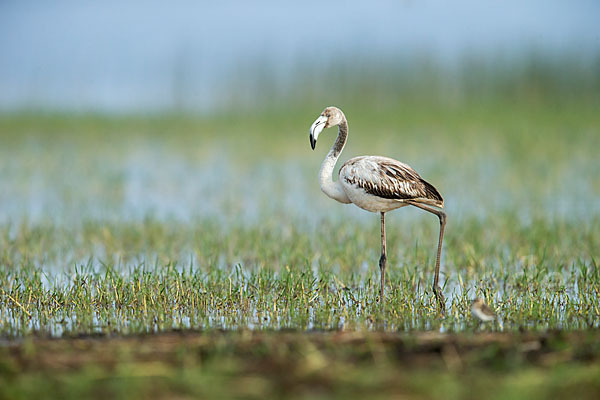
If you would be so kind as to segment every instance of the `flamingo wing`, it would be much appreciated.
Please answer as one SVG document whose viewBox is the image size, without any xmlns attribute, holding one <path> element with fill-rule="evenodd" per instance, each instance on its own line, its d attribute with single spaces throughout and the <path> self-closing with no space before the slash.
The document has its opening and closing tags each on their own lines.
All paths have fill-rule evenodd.
<svg viewBox="0 0 600 400">
<path fill-rule="evenodd" d="M 367 193 L 381 198 L 399 200 L 412 200 L 442 208 L 444 203 L 443 198 L 434 186 L 426 181 L 411 167 L 401 162 L 387 157 L 371 156 L 361 156 L 349 160 L 340 168 L 340 177 L 347 183 L 362 189 Z"/>
</svg>

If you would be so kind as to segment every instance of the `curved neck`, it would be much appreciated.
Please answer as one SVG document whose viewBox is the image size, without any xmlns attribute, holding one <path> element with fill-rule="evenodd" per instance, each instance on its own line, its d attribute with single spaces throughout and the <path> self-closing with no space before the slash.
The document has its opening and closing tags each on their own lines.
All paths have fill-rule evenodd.
<svg viewBox="0 0 600 400">
<path fill-rule="evenodd" d="M 343 203 L 350 203 L 350 201 L 341 185 L 338 181 L 333 182 L 333 171 L 337 161 L 346 143 L 348 132 L 348 125 L 345 116 L 339 125 L 337 138 L 335 142 L 322 164 L 319 175 L 319 181 L 321 189 L 327 196 Z"/>
<path fill-rule="evenodd" d="M 338 135 L 335 142 L 330 151 L 328 155 L 333 157 L 337 160 L 343 149 L 346 143 L 348 134 L 348 125 L 345 116 L 342 121 L 338 127 Z"/>
</svg>

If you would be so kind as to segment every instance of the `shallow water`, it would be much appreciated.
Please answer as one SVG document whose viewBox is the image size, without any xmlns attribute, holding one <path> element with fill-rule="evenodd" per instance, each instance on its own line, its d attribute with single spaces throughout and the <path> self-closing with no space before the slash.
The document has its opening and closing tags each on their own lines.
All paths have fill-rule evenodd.
<svg viewBox="0 0 600 400">
<path fill-rule="evenodd" d="M 68 333 L 153 332 L 176 328 L 329 329 L 360 329 L 465 331 L 471 328 L 468 301 L 480 295 L 497 306 L 503 324 L 492 329 L 598 327 L 600 320 L 590 303 L 595 289 L 597 216 L 600 212 L 600 168 L 592 145 L 597 139 L 580 136 L 568 149 L 550 142 L 548 148 L 522 156 L 517 149 L 488 146 L 486 137 L 464 149 L 461 144 L 431 149 L 425 141 L 416 141 L 413 148 L 404 149 L 424 178 L 438 186 L 445 198 L 448 218 L 442 273 L 449 314 L 442 322 L 436 315 L 429 290 L 438 225 L 435 217 L 414 209 L 404 208 L 388 215 L 391 301 L 394 307 L 383 312 L 373 308 L 378 278 L 379 216 L 327 198 L 319 189 L 317 176 L 324 148 L 310 154 L 306 144 L 284 156 L 267 147 L 268 137 L 257 147 L 269 149 L 261 154 L 220 143 L 205 144 L 202 138 L 177 137 L 168 142 L 162 137 L 142 134 L 104 137 L 96 133 L 82 139 L 73 134 L 30 133 L 26 138 L 12 139 L 5 131 L 6 145 L 0 148 L 0 218 L 3 289 L 12 292 L 31 311 L 32 319 L 8 297 L 0 311 L 4 335 L 15 336 L 38 330 L 55 336 Z M 148 299 L 153 299 L 164 290 L 173 290 L 170 272 L 185 277 L 175 282 L 176 286 L 197 279 L 190 296 L 206 303 L 200 309 L 185 296 L 175 303 L 170 299 L 147 316 L 140 315 L 137 300 L 121 310 L 112 298 L 107 306 L 95 298 L 84 311 L 63 303 L 51 312 L 55 299 L 90 295 L 81 282 L 102 278 L 110 271 L 115 271 L 114 279 L 126 281 L 143 270 L 160 280 Z M 273 285 L 256 290 L 258 272 L 284 289 L 289 271 L 302 276 L 285 302 L 275 296 Z M 41 296 L 47 296 L 46 311 L 38 310 L 29 290 L 39 282 Z M 325 282 L 316 298 L 315 279 Z M 306 277 L 308 290 L 298 289 Z M 351 147 L 343 159 L 356 155 Z M 109 288 L 117 288 L 113 282 L 104 282 Z M 330 307 L 331 316 L 322 314 Z M 428 155 L 421 161 L 415 155 Z"/>
<path fill-rule="evenodd" d="M 83 147 L 65 147 L 63 143 L 40 145 L 34 142 L 0 151 L 2 162 L 0 169 L 0 222 L 18 224 L 24 220 L 34 224 L 46 220 L 69 224 L 83 219 L 100 220 L 142 220 L 149 216 L 162 220 L 190 221 L 209 218 L 247 224 L 257 224 L 267 215 L 279 215 L 302 219 L 312 226 L 325 218 L 353 220 L 360 223 L 377 217 L 354 207 L 335 203 L 320 192 L 317 179 L 319 164 L 310 164 L 300 157 L 284 160 L 258 159 L 251 163 L 239 164 L 235 154 L 223 149 L 201 159 L 190 160 L 180 156 L 177 149 L 163 147 L 150 141 L 139 141 L 117 150 L 115 155 L 107 145 L 97 151 Z M 486 218 L 506 210 L 515 209 L 524 224 L 535 214 L 571 220 L 583 219 L 600 211 L 598 175 L 600 166 L 591 160 L 581 159 L 566 163 L 543 178 L 543 182 L 515 181 L 516 167 L 501 158 L 490 157 L 456 160 L 456 164 L 431 176 L 431 167 L 420 170 L 421 174 L 438 186 L 444 195 L 450 221 L 473 217 Z M 416 212 L 403 209 L 397 212 L 399 221 L 414 221 Z"/>
</svg>

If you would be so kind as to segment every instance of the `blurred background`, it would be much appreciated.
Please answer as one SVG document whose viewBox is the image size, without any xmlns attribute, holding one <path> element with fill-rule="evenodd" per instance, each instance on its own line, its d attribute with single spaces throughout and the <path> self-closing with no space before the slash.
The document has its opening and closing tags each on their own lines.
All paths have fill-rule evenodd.
<svg viewBox="0 0 600 400">
<path fill-rule="evenodd" d="M 501 1 L 483 2 L 464 0 L 450 4 L 440 1 L 377 1 L 368 4 L 358 1 L 332 2 L 307 1 L 297 5 L 271 1 L 224 1 L 214 5 L 209 2 L 181 1 L 168 5 L 158 1 L 100 2 L 59 1 L 43 4 L 27 1 L 3 1 L 0 7 L 0 86 L 0 108 L 5 111 L 36 109 L 58 111 L 130 112 L 185 111 L 207 114 L 241 107 L 253 109 L 284 102 L 314 100 L 320 108 L 328 100 L 355 101 L 358 93 L 371 95 L 373 102 L 439 96 L 453 104 L 468 96 L 498 90 L 504 95 L 516 94 L 514 85 L 523 84 L 525 93 L 534 96 L 547 85 L 563 87 L 575 82 L 582 86 L 586 74 L 597 74 L 600 43 L 598 20 L 600 5 L 595 1 Z"/>
<path fill-rule="evenodd" d="M 350 140 L 341 160 L 362 154 L 384 154 L 407 162 L 444 193 L 449 213 L 456 218 L 483 218 L 509 209 L 525 221 L 535 215 L 581 219 L 600 210 L 600 168 L 598 164 L 600 87 L 600 4 L 596 1 L 429 1 L 319 2 L 233 1 L 211 2 L 106 1 L 100 3 L 62 0 L 53 2 L 3 1 L 0 5 L 0 178 L 0 221 L 49 220 L 71 222 L 86 218 L 128 220 L 151 216 L 164 219 L 219 218 L 255 222 L 267 215 L 282 215 L 316 223 L 326 218 L 373 219 L 367 212 L 335 204 L 319 192 L 317 177 L 319 166 L 336 132 L 325 132 L 315 152 L 309 150 L 308 127 L 325 106 L 336 105 L 344 109 L 350 124 Z"/>
</svg>

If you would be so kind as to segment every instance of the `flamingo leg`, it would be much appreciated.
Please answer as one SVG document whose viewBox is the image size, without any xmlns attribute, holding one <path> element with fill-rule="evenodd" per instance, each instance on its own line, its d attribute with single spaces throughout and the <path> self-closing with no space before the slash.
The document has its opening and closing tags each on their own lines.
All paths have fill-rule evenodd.
<svg viewBox="0 0 600 400">
<path fill-rule="evenodd" d="M 385 273 L 387 257 L 386 252 L 386 245 L 385 222 L 385 213 L 381 211 L 381 252 L 382 250 L 381 256 L 379 260 L 380 273 L 381 277 L 380 298 L 380 302 L 383 303 L 384 299 L 385 277 Z"/>
<path fill-rule="evenodd" d="M 445 312 L 445 299 L 442 292 L 441 288 L 439 286 L 439 278 L 440 262 L 442 250 L 443 238 L 446 222 L 446 215 L 443 211 L 415 202 L 409 201 L 408 203 L 414 206 L 434 214 L 438 216 L 440 223 L 440 228 L 435 270 L 433 286 L 433 291 L 440 307 L 442 313 Z"/>
</svg>

